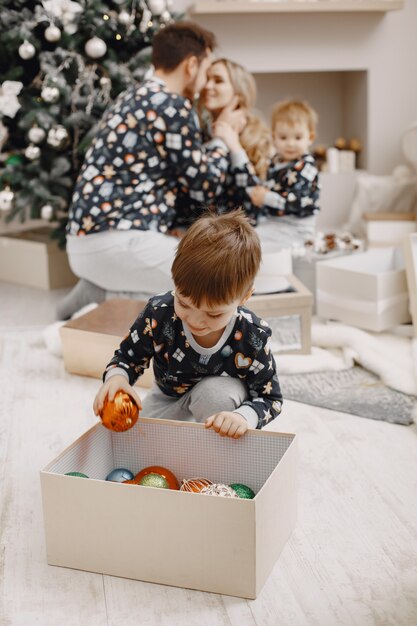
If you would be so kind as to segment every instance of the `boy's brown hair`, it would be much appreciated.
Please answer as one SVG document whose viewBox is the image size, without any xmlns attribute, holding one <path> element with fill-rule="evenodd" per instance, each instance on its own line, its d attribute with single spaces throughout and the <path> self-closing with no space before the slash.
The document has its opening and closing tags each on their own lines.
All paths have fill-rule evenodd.
<svg viewBox="0 0 417 626">
<path fill-rule="evenodd" d="M 208 212 L 196 221 L 180 240 L 172 267 L 172 276 L 176 289 L 184 296 L 190 299 L 198 307 L 203 301 L 210 306 L 228 304 L 238 299 L 244 299 L 251 289 L 261 261 L 261 249 L 259 237 L 241 209 L 219 215 L 212 211 Z"/>
<path fill-rule="evenodd" d="M 318 122 L 318 116 L 315 110 L 306 101 L 286 100 L 276 104 L 272 113 L 272 130 L 274 130 L 277 123 L 280 122 L 284 122 L 291 126 L 296 123 L 305 121 L 311 134 L 315 134 L 316 129 Z"/>
<path fill-rule="evenodd" d="M 175 70 L 178 65 L 187 58 L 191 56 L 196 56 L 200 61 L 207 53 L 207 49 L 212 51 L 216 46 L 216 42 L 214 34 L 198 25 L 192 22 L 183 21 L 171 24 L 160 30 L 155 36 L 153 40 L 152 55 L 151 59 L 155 69 L 159 69 L 169 72 Z"/>
</svg>

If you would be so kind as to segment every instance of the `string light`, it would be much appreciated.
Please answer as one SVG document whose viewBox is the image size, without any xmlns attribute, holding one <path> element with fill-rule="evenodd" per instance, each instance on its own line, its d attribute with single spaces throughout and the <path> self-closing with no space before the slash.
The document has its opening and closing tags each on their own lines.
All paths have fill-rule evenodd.
<svg viewBox="0 0 417 626">
<path fill-rule="evenodd" d="M 108 21 L 110 18 L 110 16 L 106 14 L 103 15 L 103 20 Z"/>
<path fill-rule="evenodd" d="M 115 37 L 118 41 L 122 39 L 122 37 L 118 32 Z"/>
</svg>

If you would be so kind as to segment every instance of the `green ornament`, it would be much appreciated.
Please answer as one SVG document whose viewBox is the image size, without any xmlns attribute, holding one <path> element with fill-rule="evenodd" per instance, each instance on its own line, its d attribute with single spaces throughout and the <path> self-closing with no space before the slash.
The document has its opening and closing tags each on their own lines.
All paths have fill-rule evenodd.
<svg viewBox="0 0 417 626">
<path fill-rule="evenodd" d="M 83 473 L 79 472 L 69 472 L 64 475 L 71 476 L 85 478 L 89 478 L 88 476 Z"/>
<path fill-rule="evenodd" d="M 155 473 L 149 473 L 142 477 L 138 484 L 144 486 L 154 487 L 156 488 L 169 489 L 169 484 L 165 477 L 159 474 Z"/>
<path fill-rule="evenodd" d="M 230 487 L 234 489 L 239 498 L 246 499 L 252 499 L 256 496 L 253 490 L 247 486 L 243 484 L 235 483 L 236 484 L 231 484 Z"/>
<path fill-rule="evenodd" d="M 16 165 L 19 165 L 23 163 L 23 157 L 20 155 L 15 154 L 17 155 L 12 155 L 7 158 L 5 162 L 7 166 L 8 165 L 12 166 Z"/>
</svg>

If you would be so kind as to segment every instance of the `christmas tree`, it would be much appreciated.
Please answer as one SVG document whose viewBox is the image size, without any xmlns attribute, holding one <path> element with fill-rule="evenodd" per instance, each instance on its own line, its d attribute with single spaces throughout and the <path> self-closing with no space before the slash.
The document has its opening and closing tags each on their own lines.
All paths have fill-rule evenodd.
<svg viewBox="0 0 417 626">
<path fill-rule="evenodd" d="M 64 245 L 68 210 L 75 181 L 86 151 L 105 108 L 122 91 L 143 78 L 150 65 L 151 46 L 154 33 L 173 19 L 170 0 L 2 0 L 0 15 L 0 210 L 6 220 L 38 218 L 53 222 L 56 227 L 52 234 Z"/>
</svg>

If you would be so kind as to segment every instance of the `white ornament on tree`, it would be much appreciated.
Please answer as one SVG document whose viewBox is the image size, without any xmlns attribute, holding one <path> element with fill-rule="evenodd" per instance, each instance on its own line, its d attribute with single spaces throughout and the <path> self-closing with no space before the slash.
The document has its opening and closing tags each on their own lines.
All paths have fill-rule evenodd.
<svg viewBox="0 0 417 626">
<path fill-rule="evenodd" d="M 49 220 L 52 218 L 54 211 L 52 206 L 48 204 L 47 204 L 42 207 L 40 212 L 41 216 L 42 219 L 50 221 Z"/>
<path fill-rule="evenodd" d="M 106 54 L 107 50 L 107 46 L 105 42 L 101 39 L 97 37 L 93 37 L 85 43 L 85 52 L 90 58 L 97 59 L 102 57 Z"/>
<path fill-rule="evenodd" d="M 60 40 L 61 36 L 61 32 L 59 28 L 53 24 L 50 24 L 46 29 L 44 33 L 45 39 L 50 42 L 56 42 Z"/>
<path fill-rule="evenodd" d="M 60 94 L 59 89 L 56 87 L 52 87 L 46 86 L 42 88 L 41 93 L 41 97 L 45 102 L 50 103 L 54 103 L 58 101 L 59 100 Z"/>
<path fill-rule="evenodd" d="M 121 10 L 117 18 L 119 23 L 123 25 L 129 25 L 129 22 L 130 24 L 132 18 L 130 13 L 126 10 L 124 9 L 122 10 Z"/>
<path fill-rule="evenodd" d="M 34 57 L 36 51 L 35 46 L 31 43 L 26 40 L 19 46 L 18 50 L 19 56 L 24 60 L 28 60 Z"/>
<path fill-rule="evenodd" d="M 34 145 L 30 144 L 25 150 L 25 157 L 30 160 L 34 160 L 40 157 L 41 153 L 39 146 Z"/>
<path fill-rule="evenodd" d="M 61 149 L 65 148 L 67 144 L 69 139 L 69 135 L 67 129 L 62 125 L 58 125 L 51 128 L 48 133 L 47 142 L 52 147 L 57 149 Z"/>
<path fill-rule="evenodd" d="M 46 133 L 44 129 L 37 126 L 34 126 L 28 130 L 28 138 L 32 143 L 36 144 L 40 143 L 45 139 L 46 135 Z"/>
<path fill-rule="evenodd" d="M 166 4 L 165 0 L 148 0 L 148 4 L 150 11 L 151 9 L 152 14 L 157 16 L 161 15 L 166 8 Z"/>
<path fill-rule="evenodd" d="M 0 211 L 7 211 L 11 209 L 13 205 L 14 197 L 14 192 L 8 187 L 7 186 L 4 190 L 0 191 Z"/>
</svg>

